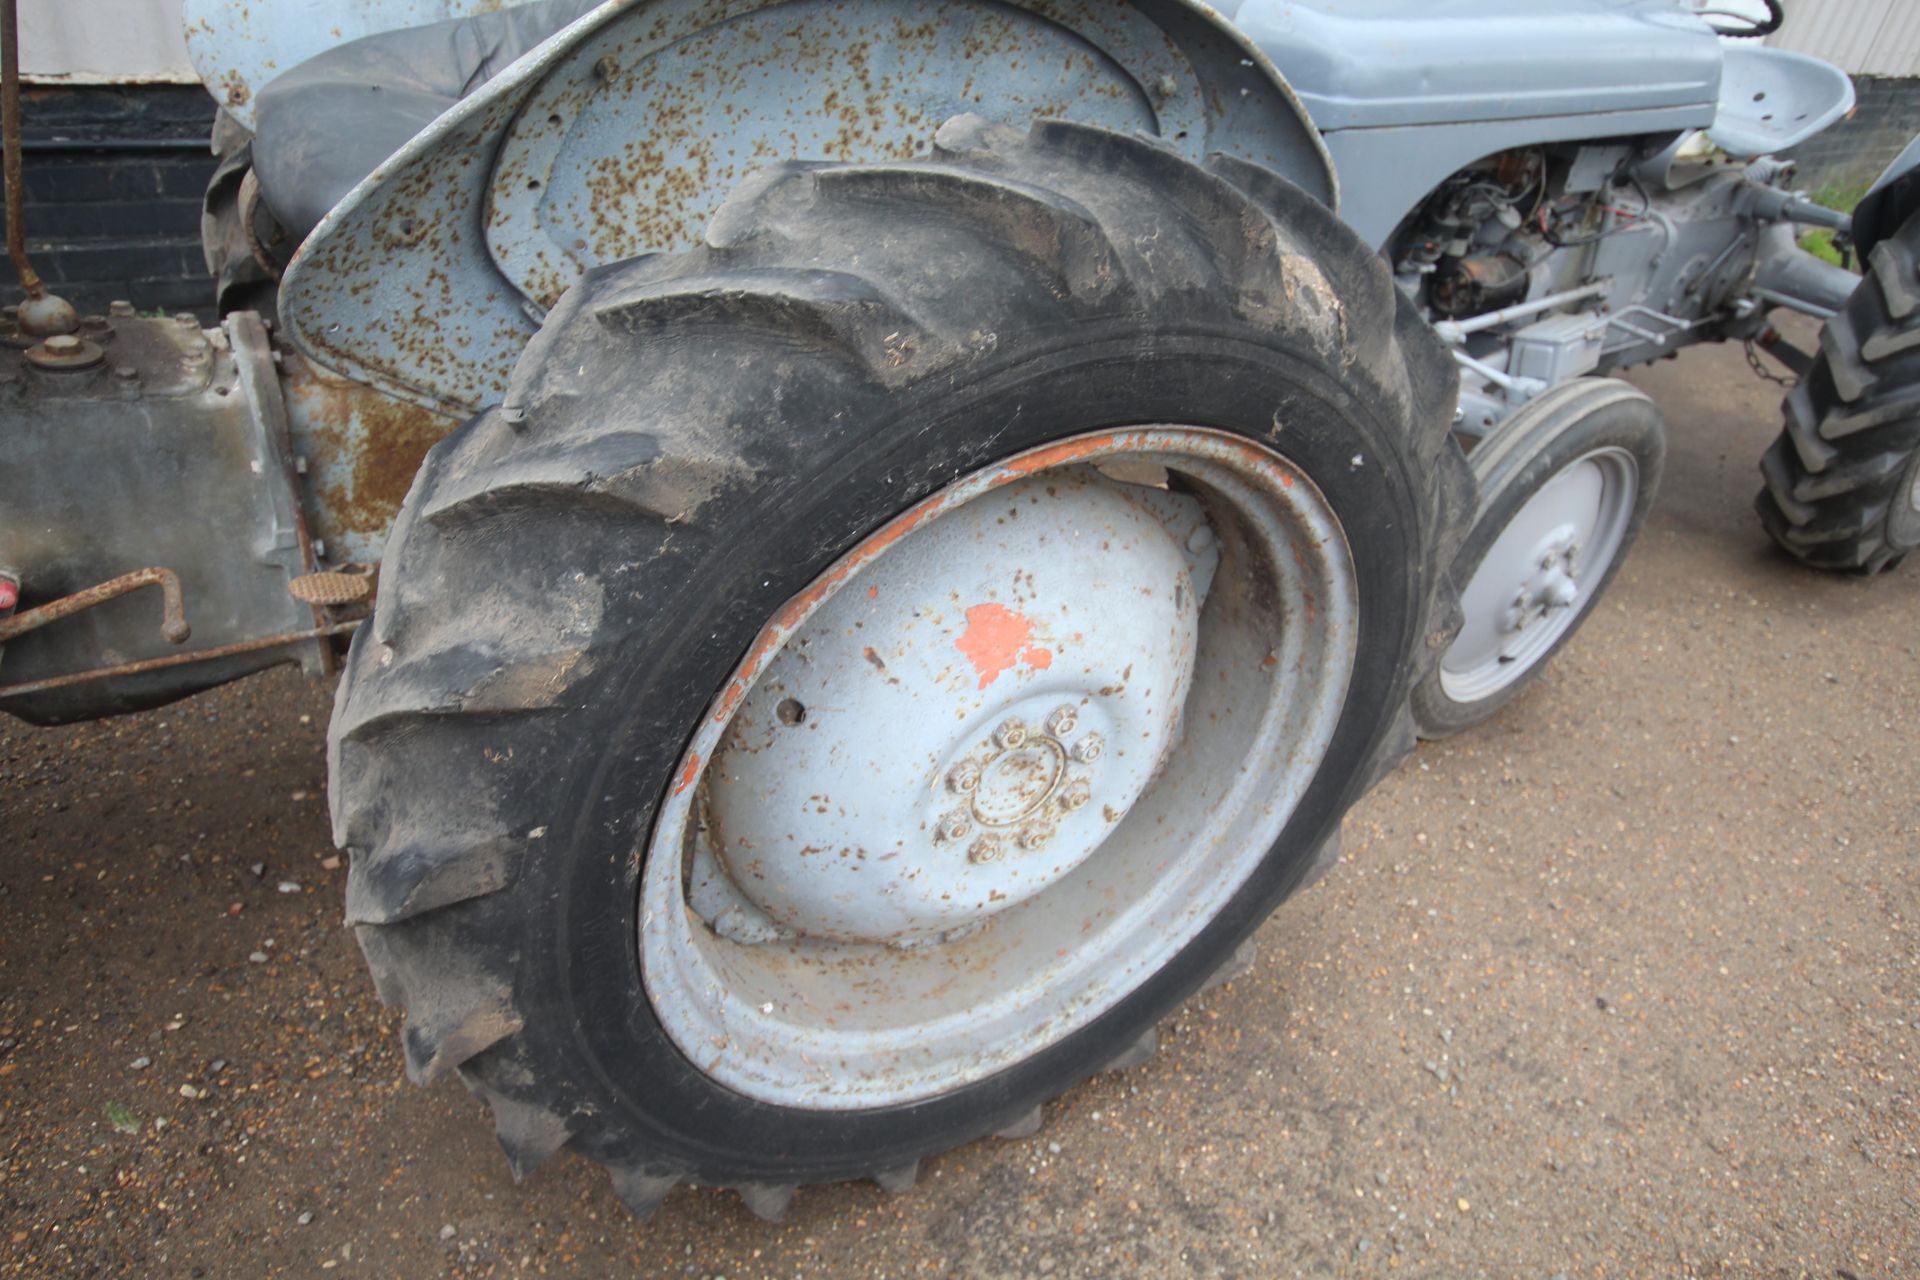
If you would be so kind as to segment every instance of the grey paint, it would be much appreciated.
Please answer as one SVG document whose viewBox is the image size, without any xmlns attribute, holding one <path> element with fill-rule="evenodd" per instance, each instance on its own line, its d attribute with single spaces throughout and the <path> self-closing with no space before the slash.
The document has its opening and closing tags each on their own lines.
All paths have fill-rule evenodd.
<svg viewBox="0 0 1920 1280">
<path fill-rule="evenodd" d="M 1508 148 L 1556 142 L 1643 136 L 1703 127 L 1712 120 L 1712 108 L 1695 106 L 1645 111 L 1486 122 L 1468 126 L 1438 125 L 1340 130 L 1324 136 L 1343 184 L 1342 217 L 1375 247 L 1384 246 L 1399 223 L 1447 177 L 1475 161 Z"/>
<path fill-rule="evenodd" d="M 1464 123 L 1710 106 L 1718 97 L 1721 45 L 1704 24 L 1680 11 L 1672 0 L 1288 0 L 1244 0 L 1222 6 L 1223 13 L 1272 57 L 1322 130 Z"/>
<path fill-rule="evenodd" d="M 1723 88 L 1710 139 L 1733 156 L 1771 155 L 1801 144 L 1847 114 L 1854 106 L 1855 96 L 1851 80 L 1844 72 L 1809 56 L 1752 44 L 1728 43 L 1724 50 L 1725 65 Z"/>
</svg>

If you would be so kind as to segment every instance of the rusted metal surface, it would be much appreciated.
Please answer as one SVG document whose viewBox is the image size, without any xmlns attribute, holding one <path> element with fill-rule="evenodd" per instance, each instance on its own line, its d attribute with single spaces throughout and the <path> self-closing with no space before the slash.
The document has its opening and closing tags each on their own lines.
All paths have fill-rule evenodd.
<svg viewBox="0 0 1920 1280">
<path fill-rule="evenodd" d="M 515 6 L 528 0 L 276 0 L 184 0 L 187 52 L 203 83 L 241 124 L 253 128 L 253 99 L 260 87 L 283 71 L 330 48 L 370 34 Z"/>
<path fill-rule="evenodd" d="M 0 131 L 3 135 L 6 231 L 8 252 L 19 284 L 30 300 L 45 296 L 45 288 L 29 260 L 25 245 L 24 184 L 21 155 L 20 84 L 18 57 L 19 26 L 16 0 L 0 0 L 0 117 Z"/>
<path fill-rule="evenodd" d="M 312 610 L 289 597 L 286 583 L 311 567 L 303 554 L 283 439 L 267 425 L 279 391 L 272 353 L 257 317 L 235 315 L 221 329 L 203 330 L 193 321 L 118 314 L 83 319 L 79 331 L 106 356 L 87 369 L 47 370 L 0 329 L 0 409 L 4 409 L 6 460 L 0 464 L 0 550 L 5 569 L 22 583 L 22 606 L 43 607 L 150 564 L 172 569 L 191 608 L 196 643 L 215 649 L 317 626 Z M 13 680 L 30 684 L 172 654 L 145 600 L 137 596 L 103 601 L 59 623 L 14 636 L 6 646 L 6 671 Z M 101 680 L 8 698 L 6 712 L 51 724 L 157 704 L 279 660 L 277 654 L 248 651 L 179 668 L 142 669 L 126 681 Z M 318 645 L 304 655 L 310 671 L 325 669 Z"/>
<path fill-rule="evenodd" d="M 646 252 L 689 248 L 731 187 L 753 168 L 786 158 L 874 161 L 920 153 L 943 120 L 971 110 L 1018 126 L 1045 115 L 1155 134 L 1196 161 L 1217 150 L 1272 167 L 1333 201 L 1333 170 L 1312 127 L 1268 59 L 1206 6 L 1186 1 L 958 0 L 931 6 L 899 0 L 781 3 L 770 0 L 655 0 L 603 6 L 534 50 L 442 117 L 376 170 L 323 221 L 296 256 L 283 282 L 281 309 L 293 341 L 324 366 L 449 414 L 463 415 L 500 399 L 513 363 L 546 309 L 585 267 Z"/>
<path fill-rule="evenodd" d="M 912 1103 L 1030 1058 L 1120 1001 L 1197 934 L 1268 854 L 1318 768 L 1348 692 L 1358 641 L 1358 593 L 1344 533 L 1321 491 L 1282 457 L 1241 438 L 1189 427 L 1148 427 L 1079 437 L 992 465 L 909 509 L 863 542 L 775 614 L 688 745 L 641 859 L 641 966 L 651 1004 L 677 1045 L 706 1072 L 756 1100 L 828 1110 Z M 1044 518 L 1043 505 L 1077 487 L 1101 485 L 1108 498 L 1150 512 L 1164 530 L 1136 546 L 1120 521 Z M 786 750 L 811 759 L 756 798 L 721 775 L 752 772 Z M 1188 610 L 1198 613 L 1193 640 L 1101 634 Z M 1124 607 L 1081 609 L 1103 580 L 1135 595 Z M 1102 569 L 1050 580 L 1048 564 L 1098 554 Z M 877 942 L 871 930 L 903 912 L 928 916 Z M 789 896 L 778 882 L 817 877 L 833 890 Z M 812 840 L 828 830 L 865 833 L 862 841 Z M 1118 462 L 1160 483 L 1120 481 Z"/>
<path fill-rule="evenodd" d="M 32 631 L 148 586 L 159 586 L 162 593 L 162 620 L 159 630 L 165 640 L 173 644 L 183 644 L 192 634 L 186 617 L 183 592 L 178 575 L 165 568 L 148 566 L 0 621 L 0 644 Z"/>
<path fill-rule="evenodd" d="M 330 643 L 333 638 L 350 635 L 362 625 L 363 620 L 351 620 L 306 631 L 263 637 L 195 651 L 158 657 L 12 685 L 0 686 L 0 699 L 15 698 L 86 684 L 139 676 L 165 670 L 281 649 L 289 650 L 286 661 L 299 661 L 298 654 L 291 651 L 313 642 Z"/>
<path fill-rule="evenodd" d="M 294 598 L 314 606 L 341 607 L 365 602 L 372 596 L 374 583 L 370 573 L 319 572 L 303 575 L 289 582 L 288 591 Z"/>
<path fill-rule="evenodd" d="M 318 549 L 309 526 L 292 441 L 290 418 L 278 371 L 278 358 L 263 320 L 253 312 L 239 312 L 228 318 L 225 327 L 240 387 L 252 411 L 254 431 L 262 456 L 273 460 L 279 483 L 266 485 L 269 502 L 278 524 L 292 531 L 295 547 L 294 581 L 316 571 L 319 564 Z M 320 672 L 329 676 L 338 670 L 332 646 L 322 643 L 315 649 Z M 321 605 L 309 603 L 313 624 L 317 629 L 329 621 Z"/>
<path fill-rule="evenodd" d="M 80 370 L 99 364 L 104 358 L 104 350 L 96 343 L 72 334 L 53 334 L 27 350 L 27 360 L 37 367 L 50 370 Z"/>
<path fill-rule="evenodd" d="M 388 530 L 428 450 L 457 426 L 459 419 L 391 396 L 325 370 L 293 351 L 283 352 L 281 380 L 289 415 L 292 455 L 304 464 L 303 478 L 310 494 L 310 520 L 314 536 L 325 545 L 330 560 L 337 564 L 375 562 L 380 558 Z"/>
</svg>

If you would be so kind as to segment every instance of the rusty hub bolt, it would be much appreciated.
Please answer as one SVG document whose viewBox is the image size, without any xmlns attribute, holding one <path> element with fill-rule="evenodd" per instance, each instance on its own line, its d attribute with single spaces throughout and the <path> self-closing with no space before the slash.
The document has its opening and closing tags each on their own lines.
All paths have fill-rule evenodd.
<svg viewBox="0 0 1920 1280">
<path fill-rule="evenodd" d="M 1078 810 L 1091 800 L 1091 790 L 1089 784 L 1083 780 L 1072 783 L 1061 795 L 1060 803 L 1068 811 Z"/>
<path fill-rule="evenodd" d="M 1055 834 L 1055 830 L 1052 826 L 1042 823 L 1031 823 L 1021 829 L 1019 836 L 1020 847 L 1028 851 L 1035 851 L 1043 847 Z"/>
<path fill-rule="evenodd" d="M 1020 747 L 1027 740 L 1028 732 L 1024 724 L 1016 719 L 1009 719 L 1001 724 L 995 731 L 994 740 L 1003 749 L 1011 750 Z"/>
<path fill-rule="evenodd" d="M 943 840 L 957 841 L 965 838 L 972 830 L 972 821 L 966 814 L 956 811 L 943 816 L 936 835 Z"/>
<path fill-rule="evenodd" d="M 1080 763 L 1089 764 L 1099 759 L 1104 749 L 1104 741 L 1098 733 L 1089 733 L 1072 747 L 1073 758 Z"/>
<path fill-rule="evenodd" d="M 1077 709 L 1070 705 L 1063 705 L 1051 713 L 1046 722 L 1047 731 L 1057 739 L 1064 739 L 1072 734 L 1077 724 Z"/>
<path fill-rule="evenodd" d="M 969 862 L 976 864 L 983 864 L 999 860 L 1004 856 L 1004 850 L 1000 838 L 994 835 L 986 834 L 975 840 L 969 849 Z"/>
<path fill-rule="evenodd" d="M 101 346 L 70 333 L 49 336 L 27 351 L 27 360 L 38 368 L 56 371 L 86 369 L 99 363 L 105 358 Z"/>
<path fill-rule="evenodd" d="M 947 781 L 949 788 L 953 791 L 962 795 L 972 793 L 977 787 L 980 780 L 980 773 L 977 766 L 969 762 L 955 766 L 948 774 Z"/>
</svg>

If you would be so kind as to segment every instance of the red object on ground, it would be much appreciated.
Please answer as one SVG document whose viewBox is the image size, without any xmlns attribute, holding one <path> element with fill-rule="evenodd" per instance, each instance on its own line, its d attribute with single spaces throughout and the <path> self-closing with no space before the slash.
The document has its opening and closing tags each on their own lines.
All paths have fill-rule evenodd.
<svg viewBox="0 0 1920 1280">
<path fill-rule="evenodd" d="M 19 596 L 18 584 L 8 578 L 0 577 L 0 611 L 11 611 L 17 604 Z"/>
</svg>

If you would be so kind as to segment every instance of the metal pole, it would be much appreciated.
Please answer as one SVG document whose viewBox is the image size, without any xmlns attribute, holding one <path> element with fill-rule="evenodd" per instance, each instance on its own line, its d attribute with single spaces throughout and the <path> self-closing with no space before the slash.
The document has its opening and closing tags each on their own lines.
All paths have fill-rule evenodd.
<svg viewBox="0 0 1920 1280">
<path fill-rule="evenodd" d="M 1457 346 L 1468 335 L 1546 310 L 1601 294 L 1611 288 L 1613 279 L 1609 278 L 1460 321 L 1441 322 L 1433 327 L 1443 340 Z"/>
<path fill-rule="evenodd" d="M 0 116 L 0 131 L 3 135 L 6 233 L 8 253 L 20 284 L 30 300 L 38 300 L 46 294 L 45 287 L 30 263 L 26 253 L 23 179 L 21 147 L 17 0 L 0 0 Z"/>
<path fill-rule="evenodd" d="M 0 686 L 0 699 L 53 690 L 101 680 L 122 678 L 250 653 L 302 644 L 308 641 L 352 634 L 365 620 L 356 619 L 312 630 L 260 638 L 202 650 L 168 655 L 13 685 Z"/>
</svg>

